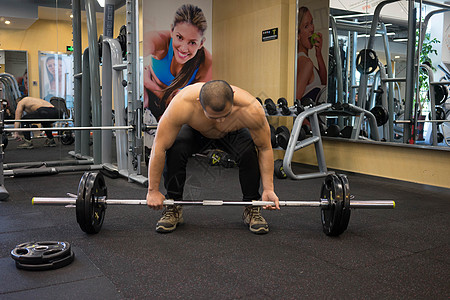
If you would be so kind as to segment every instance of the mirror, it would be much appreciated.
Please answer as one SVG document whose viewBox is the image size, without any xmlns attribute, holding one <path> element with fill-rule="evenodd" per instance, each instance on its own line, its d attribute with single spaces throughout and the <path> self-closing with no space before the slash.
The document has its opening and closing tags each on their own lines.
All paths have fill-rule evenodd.
<svg viewBox="0 0 450 300">
<path fill-rule="evenodd" d="M 28 55 L 27 51 L 17 50 L 0 50 L 0 73 L 7 73 L 12 75 L 16 78 L 21 95 L 25 96 L 28 95 L 28 76 L 27 72 L 28 68 Z"/>
<path fill-rule="evenodd" d="M 368 139 L 403 144 L 414 144 L 423 146 L 450 147 L 450 123 L 428 122 L 437 118 L 450 119 L 450 101 L 448 97 L 448 74 L 449 50 L 443 39 L 449 23 L 450 15 L 448 5 L 428 2 L 427 5 L 414 4 L 415 13 L 409 14 L 409 2 L 403 1 L 376 3 L 381 9 L 379 15 L 377 7 L 367 1 L 356 2 L 330 0 L 330 50 L 328 76 L 328 103 L 342 102 L 357 106 L 374 114 L 379 122 L 377 128 L 371 128 L 369 122 L 363 122 L 360 133 L 354 140 Z M 408 35 L 419 36 L 420 31 L 423 43 L 413 43 L 413 55 L 408 59 Z M 339 126 L 354 126 L 356 116 L 348 119 L 339 118 L 336 122 Z M 419 73 L 413 62 L 417 60 L 419 44 L 421 48 L 420 64 L 429 64 L 431 68 L 421 67 Z M 373 19 L 379 20 L 376 31 L 371 33 Z M 415 33 L 409 23 L 409 18 L 413 18 L 412 23 L 417 23 Z M 419 82 L 420 92 L 415 93 L 415 82 Z M 339 49 L 340 61 L 336 61 L 337 53 L 335 47 Z M 337 66 L 343 69 L 341 75 L 337 71 Z M 419 120 L 415 125 L 407 120 Z M 409 65 L 414 72 L 408 73 Z M 378 139 L 373 138 L 377 130 Z"/>
</svg>

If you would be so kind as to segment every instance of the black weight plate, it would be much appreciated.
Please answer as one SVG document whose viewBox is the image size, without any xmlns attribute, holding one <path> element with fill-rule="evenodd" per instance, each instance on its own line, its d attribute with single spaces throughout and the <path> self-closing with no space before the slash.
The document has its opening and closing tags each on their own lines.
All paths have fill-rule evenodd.
<svg viewBox="0 0 450 300">
<path fill-rule="evenodd" d="M 347 228 L 349 223 L 351 213 L 350 204 L 350 200 L 351 194 L 350 190 L 349 183 L 347 176 L 343 174 L 338 174 L 338 176 L 342 183 L 344 197 L 343 198 L 342 216 L 341 220 L 340 231 L 337 235 L 339 235 L 344 232 Z"/>
<path fill-rule="evenodd" d="M 274 161 L 274 173 L 277 178 L 282 179 L 286 179 L 287 177 L 287 175 L 284 170 L 283 165 L 283 161 L 282 159 L 278 159 Z"/>
<path fill-rule="evenodd" d="M 74 139 L 73 134 L 71 130 L 66 130 L 61 132 L 61 137 L 60 139 L 62 144 L 65 145 L 69 145 L 73 144 L 75 140 Z"/>
<path fill-rule="evenodd" d="M 380 105 L 375 105 L 370 111 L 375 117 L 377 124 L 378 127 L 383 125 L 387 123 L 389 119 L 389 114 L 388 110 L 384 107 Z"/>
<path fill-rule="evenodd" d="M 436 105 L 443 105 L 447 99 L 448 97 L 448 92 L 447 88 L 443 85 L 437 84 L 439 85 L 434 85 L 435 97 L 435 101 Z"/>
<path fill-rule="evenodd" d="M 344 200 L 343 188 L 342 183 L 338 176 L 334 174 L 331 174 L 326 177 L 321 189 L 321 199 L 328 199 L 329 203 L 328 207 L 321 207 L 321 217 L 323 229 L 324 233 L 329 236 L 335 236 L 339 235 L 342 231 L 341 227 L 341 223 Z"/>
<path fill-rule="evenodd" d="M 80 180 L 77 193 L 76 206 L 76 218 L 79 225 L 81 229 L 85 232 L 86 232 L 86 228 L 85 209 L 85 199 L 86 185 L 86 181 L 88 177 L 90 174 L 90 172 L 85 172 Z"/>
<path fill-rule="evenodd" d="M 446 114 L 443 108 L 436 106 L 435 109 L 436 120 L 445 120 L 446 116 Z M 428 117 L 431 121 L 432 119 L 431 111 L 428 116 Z M 442 122 L 437 122 L 437 126 L 438 125 L 442 124 Z"/>
<path fill-rule="evenodd" d="M 11 257 L 16 261 L 20 263 L 31 264 L 42 264 L 46 263 L 63 258 L 69 255 L 71 250 L 70 244 L 66 242 L 50 241 L 45 241 L 43 242 L 29 242 L 20 244 L 15 247 L 11 252 Z"/>
<path fill-rule="evenodd" d="M 18 261 L 16 261 L 16 267 L 20 269 L 35 271 L 38 271 L 56 269 L 61 268 L 68 265 L 73 262 L 75 256 L 73 252 L 74 251 L 70 251 L 68 256 L 48 262 L 47 263 L 37 264 L 22 263 Z"/>
<path fill-rule="evenodd" d="M 378 65 L 378 59 L 376 53 L 371 49 L 362 49 L 357 56 L 356 61 L 356 68 L 360 73 L 365 74 L 369 74 L 373 72 L 377 69 Z"/>
<path fill-rule="evenodd" d="M 104 220 L 106 205 L 103 203 L 99 203 L 99 198 L 103 198 L 106 199 L 107 194 L 107 190 L 104 178 L 101 173 L 90 173 L 86 180 L 85 203 L 85 225 L 86 233 L 93 234 L 98 233 L 101 229 Z"/>
</svg>

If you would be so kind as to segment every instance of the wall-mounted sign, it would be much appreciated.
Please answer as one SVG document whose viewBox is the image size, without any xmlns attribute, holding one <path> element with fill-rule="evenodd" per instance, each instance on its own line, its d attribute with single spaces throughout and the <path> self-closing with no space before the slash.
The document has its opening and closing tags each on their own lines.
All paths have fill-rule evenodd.
<svg viewBox="0 0 450 300">
<path fill-rule="evenodd" d="M 73 46 L 66 46 L 66 51 L 69 52 L 73 52 L 74 49 Z"/>
<path fill-rule="evenodd" d="M 278 39 L 278 28 L 272 28 L 274 29 L 264 30 L 262 32 L 262 42 Z"/>
</svg>

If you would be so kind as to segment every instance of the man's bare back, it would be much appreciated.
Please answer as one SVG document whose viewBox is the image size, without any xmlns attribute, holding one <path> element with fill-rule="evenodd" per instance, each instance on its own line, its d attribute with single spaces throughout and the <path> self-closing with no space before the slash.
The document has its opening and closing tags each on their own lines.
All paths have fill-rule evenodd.
<svg viewBox="0 0 450 300">
<path fill-rule="evenodd" d="M 26 97 L 19 101 L 19 102 L 17 106 L 18 110 L 20 107 L 21 111 L 22 111 L 29 113 L 33 112 L 42 107 L 54 107 L 52 104 L 45 100 L 38 98 L 30 97 Z"/>
</svg>

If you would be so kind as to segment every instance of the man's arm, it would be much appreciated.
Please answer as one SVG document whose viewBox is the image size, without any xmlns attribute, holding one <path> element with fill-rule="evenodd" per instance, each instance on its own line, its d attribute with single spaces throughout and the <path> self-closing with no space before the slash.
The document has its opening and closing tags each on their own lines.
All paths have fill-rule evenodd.
<svg viewBox="0 0 450 300">
<path fill-rule="evenodd" d="M 24 99 L 17 104 L 17 107 L 15 113 L 15 119 L 17 120 L 21 120 L 24 109 Z M 20 122 L 15 122 L 14 124 L 14 128 L 20 128 Z M 15 132 L 14 134 L 14 138 L 18 138 L 19 136 L 18 132 Z"/>
<path fill-rule="evenodd" d="M 251 96 L 253 100 L 251 105 L 249 107 L 249 112 L 251 115 L 248 128 L 255 144 L 258 150 L 258 160 L 263 188 L 262 201 L 274 201 L 278 210 L 279 208 L 279 200 L 274 191 L 273 177 L 274 167 L 273 151 L 272 149 L 270 137 L 270 128 L 265 115 L 263 108 L 255 98 Z M 275 209 L 271 206 L 265 206 L 266 209 Z"/>
<path fill-rule="evenodd" d="M 161 177 L 165 163 L 166 152 L 173 144 L 183 124 L 185 124 L 187 119 L 190 114 L 186 111 L 186 103 L 182 100 L 183 94 L 178 94 L 171 103 L 161 118 L 159 122 L 149 161 L 148 177 L 149 183 L 147 197 L 147 205 L 155 209 L 162 209 L 164 197 L 159 191 Z"/>
</svg>

